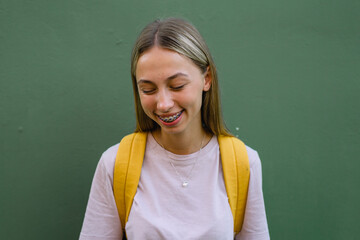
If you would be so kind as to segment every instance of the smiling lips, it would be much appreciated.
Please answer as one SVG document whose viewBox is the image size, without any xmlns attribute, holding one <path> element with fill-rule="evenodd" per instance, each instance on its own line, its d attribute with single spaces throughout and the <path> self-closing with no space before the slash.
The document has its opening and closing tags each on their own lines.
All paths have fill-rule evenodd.
<svg viewBox="0 0 360 240">
<path fill-rule="evenodd" d="M 179 118 L 183 112 L 183 110 L 171 116 L 164 117 L 158 116 L 159 119 L 166 124 L 170 124 L 172 123 L 178 119 L 179 119 Z"/>
</svg>

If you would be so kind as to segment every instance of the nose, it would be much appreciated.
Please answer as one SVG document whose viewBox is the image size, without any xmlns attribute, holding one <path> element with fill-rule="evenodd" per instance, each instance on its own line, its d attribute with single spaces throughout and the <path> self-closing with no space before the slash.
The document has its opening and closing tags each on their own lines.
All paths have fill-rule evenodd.
<svg viewBox="0 0 360 240">
<path fill-rule="evenodd" d="M 174 105 L 174 100 L 173 102 L 172 96 L 170 92 L 165 90 L 161 90 L 163 91 L 159 91 L 158 95 L 157 104 L 157 110 L 164 113 L 169 112 Z"/>
</svg>

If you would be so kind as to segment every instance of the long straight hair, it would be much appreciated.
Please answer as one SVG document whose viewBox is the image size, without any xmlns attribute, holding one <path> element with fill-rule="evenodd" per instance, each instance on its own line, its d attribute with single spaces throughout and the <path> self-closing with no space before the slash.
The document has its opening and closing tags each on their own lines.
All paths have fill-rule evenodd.
<svg viewBox="0 0 360 240">
<path fill-rule="evenodd" d="M 156 20 L 148 25 L 143 29 L 135 43 L 132 53 L 131 60 L 131 75 L 135 100 L 136 120 L 137 122 L 135 132 L 141 132 L 152 131 L 160 127 L 158 124 L 146 115 L 141 105 L 136 76 L 137 63 L 142 53 L 143 53 L 155 46 L 174 51 L 192 60 L 195 65 L 204 73 L 208 70 L 212 78 L 210 90 L 203 92 L 201 112 L 201 118 L 204 129 L 208 132 L 215 135 L 231 135 L 226 128 L 222 117 L 217 74 L 215 65 L 208 48 L 205 42 L 196 28 L 191 24 L 183 19 L 175 18 L 169 18 L 162 20 Z"/>
</svg>

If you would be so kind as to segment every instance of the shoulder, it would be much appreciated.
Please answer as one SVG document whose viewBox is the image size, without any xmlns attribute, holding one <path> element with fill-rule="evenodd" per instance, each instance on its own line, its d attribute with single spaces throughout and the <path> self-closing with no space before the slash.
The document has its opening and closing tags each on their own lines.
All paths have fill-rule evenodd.
<svg viewBox="0 0 360 240">
<path fill-rule="evenodd" d="M 114 165 L 116 157 L 119 147 L 120 144 L 125 145 L 123 144 L 128 144 L 132 142 L 133 138 L 135 135 L 135 133 L 131 133 L 133 134 L 129 134 L 123 137 L 120 142 L 110 147 L 105 151 L 102 154 L 100 161 L 104 162 L 107 166 L 109 164 Z"/>
<path fill-rule="evenodd" d="M 98 168 L 102 168 L 106 171 L 108 175 L 113 176 L 114 166 L 118 149 L 120 143 L 118 143 L 110 147 L 105 151 L 103 152 L 99 162 L 98 164 Z"/>
<path fill-rule="evenodd" d="M 235 145 L 242 146 L 238 149 L 241 151 L 244 151 L 244 147 L 245 147 L 247 156 L 249 161 L 249 165 L 251 169 L 255 168 L 260 165 L 261 165 L 259 156 L 256 150 L 255 150 L 248 146 L 241 140 L 236 137 L 232 136 L 228 136 L 220 135 L 219 137 L 218 135 L 219 147 L 222 143 L 223 146 L 231 146 L 230 142 L 231 142 Z M 224 150 L 228 151 L 232 148 L 225 148 L 223 147 Z"/>
<path fill-rule="evenodd" d="M 111 159 L 115 158 L 117 153 L 118 148 L 120 143 L 118 143 L 110 147 L 102 153 L 102 154 L 101 158 L 107 161 L 111 161 Z"/>
<path fill-rule="evenodd" d="M 260 158 L 257 151 L 246 145 L 246 148 L 249 161 L 250 168 L 253 168 L 258 166 L 261 165 Z"/>
<path fill-rule="evenodd" d="M 99 162 L 99 167 L 101 167 L 105 168 L 108 174 L 113 175 L 113 172 L 117 154 L 120 146 L 124 151 L 132 146 L 136 146 L 140 145 L 141 142 L 146 142 L 146 139 L 147 133 L 133 133 L 125 136 L 121 139 L 120 143 L 118 143 L 110 147 L 105 151 L 103 153 Z"/>
</svg>

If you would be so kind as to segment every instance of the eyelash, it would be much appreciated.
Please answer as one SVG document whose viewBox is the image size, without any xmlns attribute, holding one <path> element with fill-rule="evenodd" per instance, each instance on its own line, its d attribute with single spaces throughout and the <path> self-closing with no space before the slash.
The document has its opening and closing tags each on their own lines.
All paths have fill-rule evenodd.
<svg viewBox="0 0 360 240">
<path fill-rule="evenodd" d="M 186 84 L 175 87 L 171 87 L 171 89 L 175 91 L 179 91 L 183 89 L 185 85 Z M 155 92 L 155 89 L 149 90 L 145 90 L 141 89 L 141 91 L 145 94 L 151 94 Z"/>
<path fill-rule="evenodd" d="M 150 94 L 154 92 L 156 90 L 140 90 L 145 94 Z"/>
<path fill-rule="evenodd" d="M 171 89 L 176 90 L 180 90 L 186 85 L 182 85 L 175 87 L 171 87 Z"/>
</svg>

